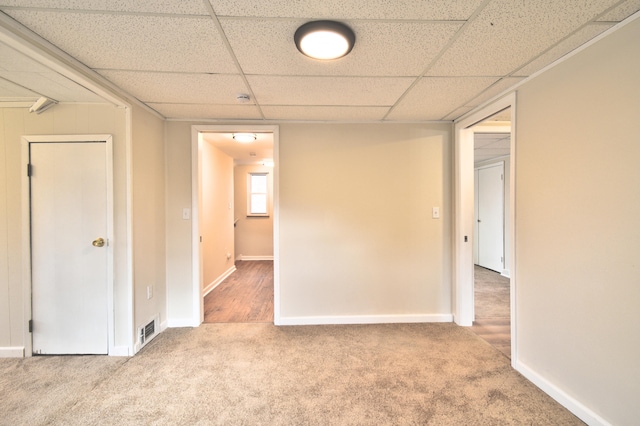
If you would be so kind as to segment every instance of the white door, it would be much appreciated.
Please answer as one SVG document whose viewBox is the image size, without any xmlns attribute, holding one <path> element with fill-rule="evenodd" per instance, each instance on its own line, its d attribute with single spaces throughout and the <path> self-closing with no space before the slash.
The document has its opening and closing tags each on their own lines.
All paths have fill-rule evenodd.
<svg viewBox="0 0 640 426">
<path fill-rule="evenodd" d="M 477 261 L 477 265 L 502 273 L 504 269 L 504 187 L 503 179 L 504 173 L 504 166 L 501 162 L 499 165 L 478 169 L 477 180 Z"/>
<path fill-rule="evenodd" d="M 103 142 L 80 142 L 54 143 L 29 143 L 31 172 L 30 182 L 31 198 L 32 302 L 32 337 L 34 354 L 108 354 L 107 248 L 107 144 Z"/>
</svg>

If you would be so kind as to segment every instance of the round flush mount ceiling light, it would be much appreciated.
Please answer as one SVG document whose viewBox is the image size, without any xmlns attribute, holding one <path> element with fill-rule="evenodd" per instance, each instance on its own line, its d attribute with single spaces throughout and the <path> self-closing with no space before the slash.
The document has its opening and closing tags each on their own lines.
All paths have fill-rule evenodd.
<svg viewBox="0 0 640 426">
<path fill-rule="evenodd" d="M 232 136 L 235 141 L 242 143 L 248 143 L 253 142 L 257 139 L 257 135 L 254 133 L 234 133 Z"/>
<path fill-rule="evenodd" d="M 340 58 L 348 54 L 353 48 L 355 41 L 355 34 L 349 27 L 341 23 L 333 21 L 322 20 L 309 22 L 298 28 L 294 35 L 294 39 L 296 46 L 300 52 L 309 57 L 316 59 L 327 60 Z"/>
</svg>

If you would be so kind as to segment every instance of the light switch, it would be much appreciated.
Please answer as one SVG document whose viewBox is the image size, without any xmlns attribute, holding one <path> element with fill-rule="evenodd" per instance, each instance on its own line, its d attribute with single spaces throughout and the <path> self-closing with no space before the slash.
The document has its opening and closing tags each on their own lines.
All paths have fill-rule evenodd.
<svg viewBox="0 0 640 426">
<path fill-rule="evenodd" d="M 190 209 L 188 208 L 183 208 L 182 217 L 183 220 L 189 220 L 190 218 Z"/>
<path fill-rule="evenodd" d="M 439 207 L 433 207 L 432 210 L 432 218 L 436 219 L 440 218 L 440 216 Z"/>
</svg>

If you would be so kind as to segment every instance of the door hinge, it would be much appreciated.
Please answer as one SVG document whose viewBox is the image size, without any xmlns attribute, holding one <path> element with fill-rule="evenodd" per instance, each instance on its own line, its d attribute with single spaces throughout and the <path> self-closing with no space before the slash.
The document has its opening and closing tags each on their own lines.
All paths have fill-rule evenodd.
<svg viewBox="0 0 640 426">
<path fill-rule="evenodd" d="M 32 176 L 32 166 L 31 164 L 27 164 L 27 176 L 30 177 Z"/>
<path fill-rule="evenodd" d="M 33 332 L 33 321 L 31 318 L 28 323 L 28 330 L 30 333 Z"/>
</svg>

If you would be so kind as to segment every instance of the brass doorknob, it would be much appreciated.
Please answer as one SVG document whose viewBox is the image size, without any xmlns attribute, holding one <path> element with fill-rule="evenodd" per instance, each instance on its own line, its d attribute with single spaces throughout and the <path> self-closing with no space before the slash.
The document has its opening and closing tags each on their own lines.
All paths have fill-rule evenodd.
<svg viewBox="0 0 640 426">
<path fill-rule="evenodd" d="M 92 243 L 93 246 L 96 247 L 103 247 L 105 244 L 105 240 L 102 238 L 96 238 Z"/>
</svg>

